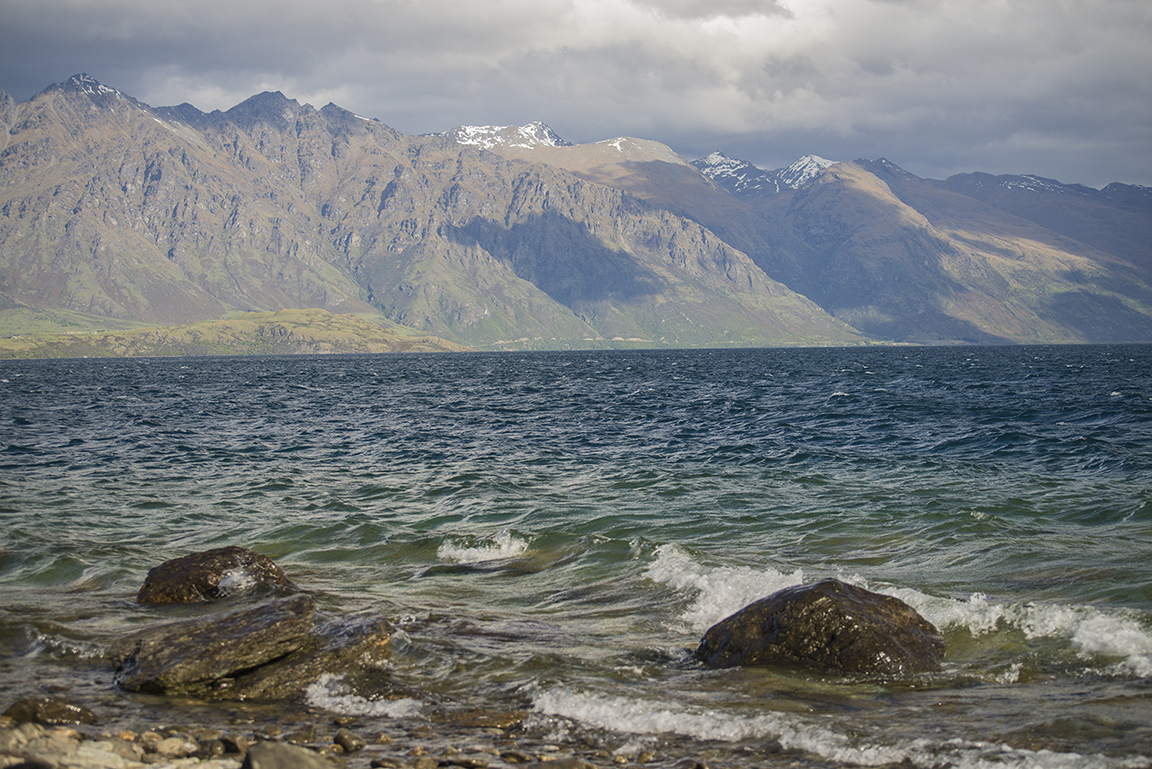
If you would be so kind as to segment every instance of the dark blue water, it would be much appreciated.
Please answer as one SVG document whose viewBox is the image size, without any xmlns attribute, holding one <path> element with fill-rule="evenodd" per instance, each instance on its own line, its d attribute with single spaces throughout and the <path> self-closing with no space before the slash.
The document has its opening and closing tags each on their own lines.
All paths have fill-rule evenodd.
<svg viewBox="0 0 1152 769">
<path fill-rule="evenodd" d="M 450 706 L 529 707 L 540 721 L 598 733 L 629 749 L 669 733 L 718 751 L 718 763 L 748 761 L 743 746 L 767 738 L 827 765 L 913 762 L 962 766 L 1145 766 L 1152 748 L 1152 346 L 890 348 L 30 361 L 0 361 L 0 688 L 31 692 L 63 681 L 92 696 L 131 698 L 106 690 L 104 648 L 145 616 L 131 601 L 149 568 L 168 558 L 231 543 L 270 555 L 333 611 L 380 611 L 405 628 L 394 674 L 414 696 L 384 702 L 338 686 L 312 692 L 317 707 L 420 719 Z M 711 623 L 778 588 L 833 575 L 904 599 L 942 630 L 949 648 L 946 674 L 913 686 L 790 678 L 767 672 L 717 675 L 693 668 L 686 655 Z"/>
</svg>

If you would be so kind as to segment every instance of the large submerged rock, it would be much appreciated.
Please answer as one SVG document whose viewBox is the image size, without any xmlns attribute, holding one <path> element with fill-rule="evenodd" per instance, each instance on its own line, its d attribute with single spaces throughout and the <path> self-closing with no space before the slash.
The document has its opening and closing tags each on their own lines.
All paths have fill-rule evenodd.
<svg viewBox="0 0 1152 769">
<path fill-rule="evenodd" d="M 708 629 L 694 655 L 707 666 L 719 668 L 756 665 L 797 666 L 829 672 L 873 674 L 898 677 L 939 670 L 946 647 L 937 629 L 903 601 L 832 579 L 788 588 L 749 605 Z"/>
<path fill-rule="evenodd" d="M 210 699 L 284 699 L 297 697 L 325 673 L 338 675 L 369 668 L 388 658 L 392 626 L 383 619 L 362 617 L 334 618 L 316 623 L 314 602 L 309 596 L 299 595 L 262 604 L 248 609 L 151 627 L 118 640 L 109 650 L 117 684 L 127 690 L 159 694 L 178 694 Z"/>
<path fill-rule="evenodd" d="M 169 560 L 151 569 L 137 597 L 139 603 L 192 603 L 216 600 L 232 596 L 266 592 L 296 592 L 297 588 L 274 562 L 259 553 L 240 547 L 228 546 Z"/>
</svg>

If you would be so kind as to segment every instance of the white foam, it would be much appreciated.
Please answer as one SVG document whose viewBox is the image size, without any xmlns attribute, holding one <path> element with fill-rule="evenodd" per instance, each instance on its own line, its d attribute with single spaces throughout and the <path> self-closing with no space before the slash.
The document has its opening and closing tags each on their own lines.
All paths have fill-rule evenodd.
<svg viewBox="0 0 1152 769">
<path fill-rule="evenodd" d="M 306 688 L 305 693 L 306 702 L 311 706 L 344 715 L 361 716 L 381 716 L 393 718 L 401 718 L 419 715 L 422 709 L 421 703 L 417 700 L 406 698 L 394 700 L 371 700 L 351 693 L 341 677 L 329 674 L 325 674 L 315 683 Z"/>
<path fill-rule="evenodd" d="M 258 581 L 256 577 L 240 566 L 223 572 L 217 586 L 219 593 L 223 596 L 243 595 L 250 592 L 257 587 Z"/>
<path fill-rule="evenodd" d="M 645 573 L 646 577 L 680 591 L 697 593 L 695 600 L 680 618 L 693 633 L 703 631 L 752 602 L 789 586 L 800 584 L 805 580 L 800 569 L 788 574 L 769 568 L 754 569 L 747 567 L 707 567 L 696 563 L 688 552 L 676 545 L 670 544 L 657 548 L 655 560 Z"/>
<path fill-rule="evenodd" d="M 492 540 L 476 545 L 465 545 L 448 542 L 441 544 L 437 551 L 437 555 L 440 559 L 457 563 L 477 563 L 511 558 L 523 555 L 527 550 L 530 543 L 514 536 L 506 530 L 497 534 Z"/>
<path fill-rule="evenodd" d="M 534 700 L 534 708 L 541 713 L 569 718 L 591 726 L 636 734 L 677 734 L 697 739 L 735 742 L 758 738 L 773 738 L 786 749 L 802 750 L 828 759 L 861 765 L 898 763 L 908 757 L 907 751 L 888 746 L 854 745 L 848 737 L 784 714 L 770 713 L 754 716 L 742 716 L 708 710 L 692 710 L 677 704 L 555 689 L 537 694 Z"/>
<path fill-rule="evenodd" d="M 754 739 L 775 739 L 785 750 L 798 750 L 828 760 L 849 765 L 871 766 L 892 765 L 907 761 L 915 765 L 944 765 L 964 769 L 1093 769 L 1099 767 L 1133 767 L 1146 765 L 1137 761 L 1099 756 L 1016 749 L 1006 745 L 953 739 L 940 744 L 918 739 L 898 746 L 864 742 L 793 714 L 769 713 L 753 716 L 744 716 L 710 710 L 693 710 L 679 704 L 606 695 L 557 688 L 535 694 L 533 707 L 538 713 L 570 719 L 592 727 L 639 735 L 676 734 L 702 740 L 736 742 Z M 630 742 L 616 753 L 627 753 L 641 743 Z"/>
<path fill-rule="evenodd" d="M 965 628 L 975 636 L 983 635 L 1005 628 L 1016 628 L 1029 640 L 1054 639 L 1067 641 L 1087 664 L 1100 657 L 1110 658 L 1106 672 L 1116 675 L 1142 677 L 1152 676 L 1152 634 L 1139 618 L 1124 610 L 1106 611 L 1090 606 L 1068 605 L 1028 602 L 1005 604 L 990 602 L 983 594 L 974 594 L 965 601 L 927 596 L 917 591 L 903 590 L 882 591 L 904 600 L 942 631 L 952 628 Z"/>
<path fill-rule="evenodd" d="M 1094 607 L 1030 602 L 998 603 L 977 592 L 964 599 L 929 595 L 908 587 L 871 586 L 861 577 L 840 575 L 843 580 L 904 601 L 943 632 L 962 628 L 977 636 L 1015 627 L 1029 639 L 1054 639 L 1067 641 L 1087 665 L 1105 664 L 1107 673 L 1121 676 L 1152 677 L 1152 630 L 1133 613 L 1122 610 L 1106 611 Z M 679 618 L 690 632 L 699 633 L 751 603 L 781 589 L 805 582 L 802 570 L 786 573 L 769 568 L 711 567 L 698 564 L 687 551 L 676 545 L 665 545 L 657 549 L 656 556 L 646 573 L 648 578 L 696 596 Z"/>
</svg>

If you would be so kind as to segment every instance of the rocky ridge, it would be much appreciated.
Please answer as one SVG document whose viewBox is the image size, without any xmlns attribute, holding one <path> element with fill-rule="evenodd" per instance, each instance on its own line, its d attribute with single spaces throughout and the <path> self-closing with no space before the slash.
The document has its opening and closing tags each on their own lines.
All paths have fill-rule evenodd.
<svg viewBox="0 0 1152 769">
<path fill-rule="evenodd" d="M 787 168 L 768 171 L 717 153 L 690 164 L 662 143 L 631 137 L 571 146 L 545 125 L 462 127 L 436 136 L 409 136 L 331 104 L 318 110 L 277 93 L 259 94 L 226 111 L 204 113 L 189 104 L 154 109 L 80 74 L 20 104 L 0 97 L 4 147 L 0 159 L 0 315 L 14 323 L 33 313 L 73 313 L 80 322 L 176 324 L 216 319 L 231 313 L 307 308 L 372 316 L 462 345 L 491 349 L 935 342 L 1104 342 L 1152 340 L 1152 195 L 1142 188 L 1114 184 L 1100 191 L 1033 177 L 965 175 L 941 182 L 920 179 L 885 160 L 836 163 L 809 155 Z"/>
<path fill-rule="evenodd" d="M 27 306 L 64 308 L 94 315 L 166 323 L 212 318 L 230 312 L 313 306 L 335 312 L 377 312 L 396 323 L 472 346 L 582 346 L 800 343 L 825 340 L 852 341 L 859 335 L 763 273 L 744 255 L 698 225 L 612 188 L 589 183 L 552 165 L 515 163 L 441 137 L 410 137 L 331 105 L 316 110 L 277 93 L 260 94 L 225 112 L 205 114 L 188 105 L 155 110 L 68 84 L 49 89 L 19 107 L 0 174 L 1 293 Z"/>
</svg>

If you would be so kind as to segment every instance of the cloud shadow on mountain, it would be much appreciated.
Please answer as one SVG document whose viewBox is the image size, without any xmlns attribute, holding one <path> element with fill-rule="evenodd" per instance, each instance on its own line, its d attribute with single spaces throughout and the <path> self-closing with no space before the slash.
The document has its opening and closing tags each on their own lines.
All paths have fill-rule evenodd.
<svg viewBox="0 0 1152 769">
<path fill-rule="evenodd" d="M 455 244 L 471 247 L 477 246 L 510 267 L 517 276 L 532 283 L 556 301 L 568 307 L 607 300 L 633 301 L 642 297 L 662 293 L 667 283 L 654 272 L 640 264 L 631 253 L 609 248 L 582 223 L 552 212 L 546 211 L 509 226 L 478 216 L 462 226 L 445 225 L 440 234 Z"/>
</svg>

